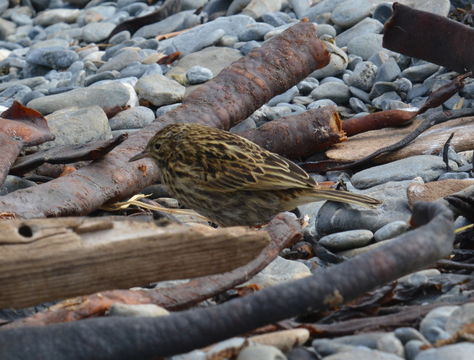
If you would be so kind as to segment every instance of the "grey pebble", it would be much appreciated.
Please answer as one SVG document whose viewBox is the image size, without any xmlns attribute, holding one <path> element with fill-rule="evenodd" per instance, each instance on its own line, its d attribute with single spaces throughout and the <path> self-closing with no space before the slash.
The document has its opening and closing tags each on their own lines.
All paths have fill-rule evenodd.
<svg viewBox="0 0 474 360">
<path fill-rule="evenodd" d="M 445 172 L 445 163 L 441 157 L 432 155 L 417 155 L 413 156 L 363 170 L 355 174 L 351 179 L 354 186 L 365 189 L 366 188 L 384 183 L 388 181 L 396 181 L 409 180 L 419 176 L 426 182 L 437 179 L 441 174 Z M 457 167 L 454 162 L 453 166 Z"/>
<path fill-rule="evenodd" d="M 310 21 L 314 22 L 318 15 L 320 15 L 326 13 L 331 13 L 337 6 L 345 1 L 346 0 L 322 0 L 307 10 L 303 15 L 303 17 L 307 17 Z"/>
<path fill-rule="evenodd" d="M 106 39 L 110 33 L 115 27 L 115 24 L 106 22 L 99 22 L 95 23 L 90 23 L 83 27 L 82 32 L 82 36 L 84 41 L 93 43 L 97 43 L 102 41 Z"/>
<path fill-rule="evenodd" d="M 326 83 L 333 82 L 337 82 L 342 84 L 345 83 L 342 79 L 332 76 L 328 76 L 321 80 L 320 81 L 319 83 L 320 85 Z"/>
<path fill-rule="evenodd" d="M 185 28 L 185 24 L 190 23 L 191 26 L 199 24 L 198 17 L 194 15 L 195 19 L 193 17 L 194 10 L 190 10 L 188 11 L 184 11 L 171 15 L 160 21 L 155 23 L 143 26 L 134 33 L 133 38 L 137 37 L 150 38 L 163 34 L 180 30 Z M 196 22 L 193 24 L 191 23 Z"/>
<path fill-rule="evenodd" d="M 213 77 L 213 74 L 211 70 L 205 67 L 199 66 L 192 66 L 186 73 L 186 75 L 187 79 L 190 84 L 199 84 L 205 82 L 209 80 Z"/>
<path fill-rule="evenodd" d="M 68 68 L 71 64 L 79 59 L 79 57 L 77 53 L 73 51 L 65 49 L 61 47 L 44 47 L 42 48 L 34 49 L 28 52 L 26 56 L 26 61 L 31 64 L 36 65 L 40 65 L 48 67 L 54 69 L 58 69 L 62 70 Z"/>
<path fill-rule="evenodd" d="M 101 106 L 104 110 L 116 107 L 122 107 L 127 105 L 131 99 L 130 90 L 126 86 L 115 82 L 106 84 L 95 84 L 86 88 L 79 88 L 64 93 L 37 98 L 30 101 L 27 106 L 35 109 L 43 114 L 48 114 L 60 109 L 73 106 L 84 107 L 95 105 Z"/>
<path fill-rule="evenodd" d="M 311 92 L 310 96 L 316 100 L 329 99 L 333 101 L 337 104 L 342 104 L 347 103 L 350 97 L 350 93 L 349 88 L 346 84 L 342 83 L 334 82 L 331 82 L 322 84 L 317 87 Z"/>
<path fill-rule="evenodd" d="M 263 15 L 262 16 L 262 20 L 266 23 L 275 27 L 283 26 L 292 21 L 291 17 L 287 14 L 283 12 L 274 12 L 270 13 L 267 13 Z M 307 0 L 302 0 L 305 1 Z"/>
<path fill-rule="evenodd" d="M 422 351 L 416 356 L 415 360 L 471 360 L 474 352 L 474 344 L 467 342 L 462 342 L 457 344 L 447 345 L 439 348 L 435 348 Z"/>
<path fill-rule="evenodd" d="M 158 117 L 164 114 L 169 111 L 173 110 L 181 105 L 181 103 L 175 103 L 177 104 L 172 104 L 159 107 L 156 111 L 156 117 Z"/>
<path fill-rule="evenodd" d="M 323 35 L 327 35 L 331 37 L 335 37 L 337 33 L 335 28 L 332 26 L 328 24 L 318 24 L 316 29 L 316 33 L 318 37 L 322 37 Z"/>
<path fill-rule="evenodd" d="M 154 112 L 150 109 L 146 107 L 140 106 L 136 106 L 120 112 L 111 118 L 109 120 L 109 124 L 112 130 L 129 129 L 138 129 L 143 127 L 151 123 L 155 120 L 155 116 Z"/>
<path fill-rule="evenodd" d="M 241 351 L 237 357 L 237 360 L 287 360 L 286 356 L 278 349 L 275 347 L 267 345 L 255 345 L 253 346 L 249 346 L 245 348 Z"/>
<path fill-rule="evenodd" d="M 168 105 L 174 103 L 179 102 L 183 99 L 185 92 L 185 87 L 177 82 L 159 74 L 155 74 L 151 75 L 145 75 L 141 77 L 135 85 L 135 89 L 140 100 L 146 100 L 156 106 Z"/>
<path fill-rule="evenodd" d="M 375 186 L 361 193 L 376 198 L 384 203 L 375 209 L 369 209 L 350 205 L 327 202 L 323 205 L 318 213 L 316 224 L 316 230 L 318 234 L 322 235 L 356 229 L 364 228 L 374 232 L 383 226 L 391 222 L 399 220 L 405 221 L 410 217 L 411 212 L 407 205 L 406 188 L 413 183 L 411 179 L 407 181 L 390 181 L 380 185 Z"/>
<path fill-rule="evenodd" d="M 429 312 L 422 320 L 419 327 L 420 331 L 427 340 L 433 343 L 441 339 L 447 338 L 451 335 L 445 331 L 445 325 L 448 319 L 459 306 L 442 306 L 434 309 Z"/>
<path fill-rule="evenodd" d="M 393 238 L 407 231 L 410 227 L 410 225 L 404 221 L 397 221 L 389 223 L 382 227 L 374 233 L 374 238 L 377 242 Z"/>
<path fill-rule="evenodd" d="M 117 70 L 115 71 L 120 71 L 126 67 L 130 64 L 142 60 L 142 58 L 137 50 L 133 48 L 125 48 L 119 51 L 111 58 L 98 69 L 98 73 L 106 71 Z"/>
<path fill-rule="evenodd" d="M 390 92 L 394 92 L 396 93 L 398 89 L 398 86 L 393 82 L 375 82 L 369 94 L 370 99 L 373 99 L 383 95 Z"/>
<path fill-rule="evenodd" d="M 336 44 L 340 47 L 347 46 L 350 41 L 354 39 L 362 36 L 368 34 L 378 34 L 382 32 L 383 28 L 383 24 L 376 20 L 371 18 L 365 18 L 357 24 L 341 33 L 336 36 Z"/>
<path fill-rule="evenodd" d="M 422 345 L 423 346 L 427 344 L 419 340 L 409 340 L 405 345 L 405 354 L 406 360 L 415 360 L 418 355 L 422 350 L 421 349 Z"/>
<path fill-rule="evenodd" d="M 398 64 L 394 58 L 390 57 L 385 62 L 381 64 L 378 68 L 377 74 L 374 81 L 376 82 L 381 81 L 385 82 L 389 82 L 396 79 L 397 77 L 401 72 L 401 70 Z"/>
<path fill-rule="evenodd" d="M 424 63 L 424 64 L 412 66 L 406 69 L 401 72 L 401 76 L 402 76 L 408 79 L 412 82 L 421 82 L 423 81 L 439 69 L 439 65 L 434 64 L 430 63 Z"/>
<path fill-rule="evenodd" d="M 246 55 L 252 50 L 256 48 L 258 48 L 262 45 L 260 43 L 254 40 L 247 42 L 242 46 L 240 48 L 240 52 L 243 54 L 241 55 Z"/>
<path fill-rule="evenodd" d="M 466 179 L 470 178 L 470 175 L 466 172 L 449 172 L 445 173 L 440 176 L 439 176 L 438 180 L 455 179 Z"/>
<path fill-rule="evenodd" d="M 257 41 L 263 40 L 264 36 L 270 31 L 274 29 L 275 28 L 271 25 L 264 23 L 254 23 L 256 24 L 252 24 L 248 25 L 246 29 L 238 35 L 239 40 L 241 41 L 245 41 L 245 42 L 254 40 Z"/>
<path fill-rule="evenodd" d="M 421 84 L 416 84 L 408 91 L 407 96 L 407 100 L 410 101 L 417 97 L 421 97 L 427 94 L 429 90 L 425 85 Z"/>
<path fill-rule="evenodd" d="M 269 100 L 267 104 L 270 106 L 274 106 L 280 103 L 284 102 L 289 103 L 293 98 L 299 94 L 299 90 L 298 90 L 297 86 L 294 86 L 289 89 L 283 93 L 276 96 Z"/>
<path fill-rule="evenodd" d="M 109 41 L 110 44 L 116 45 L 124 42 L 130 40 L 131 36 L 130 32 L 128 30 L 124 30 L 112 36 Z"/>
<path fill-rule="evenodd" d="M 300 94 L 305 96 L 310 94 L 312 90 L 318 86 L 320 82 L 316 79 L 309 77 L 297 84 L 297 88 L 298 88 Z"/>
<path fill-rule="evenodd" d="M 348 231 L 335 233 L 322 237 L 319 241 L 320 244 L 326 247 L 331 250 L 337 251 L 350 249 L 362 247 L 368 244 L 373 238 L 373 233 L 368 230 L 352 230 Z"/>
<path fill-rule="evenodd" d="M 349 100 L 349 105 L 350 105 L 352 109 L 356 114 L 362 112 L 368 112 L 369 110 L 367 106 L 363 101 L 358 98 L 355 97 L 351 97 Z"/>
<path fill-rule="evenodd" d="M 392 5 L 392 4 L 387 2 L 383 2 L 383 3 L 378 4 L 374 10 L 373 14 L 373 18 L 379 21 L 383 24 L 391 17 L 393 12 Z"/>
<path fill-rule="evenodd" d="M 306 11 L 310 8 L 310 1 L 306 0 L 289 0 L 288 3 L 295 13 L 298 19 L 300 19 L 305 16 L 304 15 Z"/>
<path fill-rule="evenodd" d="M 372 88 L 377 72 L 377 67 L 373 63 L 366 61 L 358 63 L 355 67 L 354 71 L 347 78 L 346 83 L 350 86 L 354 86 L 363 90 L 368 91 Z"/>
<path fill-rule="evenodd" d="M 377 108 L 384 110 L 387 110 L 392 109 L 392 103 L 401 101 L 401 98 L 396 91 L 389 91 L 377 97 L 372 100 L 372 105 Z"/>
<path fill-rule="evenodd" d="M 356 87 L 350 86 L 349 89 L 351 94 L 366 103 L 371 103 L 370 97 L 368 93 Z"/>
<path fill-rule="evenodd" d="M 333 101 L 329 99 L 322 99 L 313 102 L 308 105 L 307 108 L 308 110 L 313 109 L 319 108 L 327 106 L 337 106 L 337 104 Z"/>
<path fill-rule="evenodd" d="M 371 6 L 372 6 L 370 2 L 366 0 L 346 0 L 337 6 L 332 12 L 331 16 L 331 20 L 337 25 L 343 28 L 347 28 L 354 25 L 363 19 L 370 15 Z"/>
<path fill-rule="evenodd" d="M 257 127 L 255 122 L 253 118 L 250 117 L 240 122 L 236 125 L 232 127 L 229 131 L 233 133 L 237 133 L 251 129 L 255 129 Z"/>
<path fill-rule="evenodd" d="M 352 38 L 347 44 L 347 49 L 348 53 L 362 57 L 365 61 L 375 54 L 383 49 L 382 43 L 383 35 L 379 34 L 368 33 Z"/>
<path fill-rule="evenodd" d="M 343 352 L 328 356 L 323 359 L 326 360 L 368 360 L 366 359 L 375 360 L 402 360 L 404 359 L 393 354 L 386 353 L 382 351 L 360 348 L 359 349 L 355 349 L 351 351 Z"/>
<path fill-rule="evenodd" d="M 106 114 L 99 106 L 95 105 L 81 108 L 71 107 L 59 110 L 47 116 L 48 125 L 51 131 L 55 136 L 54 140 L 42 144 L 37 147 L 41 150 L 45 150 L 56 146 L 65 145 L 82 144 L 96 140 L 104 140 L 112 138 L 111 131 Z"/>
<path fill-rule="evenodd" d="M 88 86 L 96 82 L 104 80 L 113 80 L 117 78 L 119 74 L 118 72 L 114 70 L 115 71 L 106 71 L 88 76 L 85 80 L 84 82 L 84 86 Z"/>
<path fill-rule="evenodd" d="M 394 332 L 395 336 L 404 344 L 405 344 L 412 340 L 417 340 L 425 344 L 428 344 L 428 342 L 424 336 L 416 329 L 411 327 L 400 327 L 394 330 Z"/>
<path fill-rule="evenodd" d="M 404 357 L 404 347 L 401 341 L 392 333 L 387 333 L 379 339 L 377 341 L 377 346 L 376 344 L 377 349 L 382 351 L 386 353 L 390 353 L 398 356 L 402 358 Z"/>
</svg>

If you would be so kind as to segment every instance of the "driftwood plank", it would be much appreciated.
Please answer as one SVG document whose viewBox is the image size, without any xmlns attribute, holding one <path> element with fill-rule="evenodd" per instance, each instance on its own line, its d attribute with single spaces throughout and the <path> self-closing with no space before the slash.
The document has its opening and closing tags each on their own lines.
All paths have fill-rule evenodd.
<svg viewBox="0 0 474 360">
<path fill-rule="evenodd" d="M 152 222 L 124 220 L 120 221 L 113 217 L 87 218 L 72 217 L 68 218 L 0 221 L 0 307 L 24 307 L 51 300 L 115 288 L 127 288 L 164 280 L 196 277 L 229 271 L 252 260 L 269 243 L 269 236 L 266 232 L 253 230 L 243 227 L 216 229 L 201 225 L 172 225 L 161 227 Z"/>
</svg>

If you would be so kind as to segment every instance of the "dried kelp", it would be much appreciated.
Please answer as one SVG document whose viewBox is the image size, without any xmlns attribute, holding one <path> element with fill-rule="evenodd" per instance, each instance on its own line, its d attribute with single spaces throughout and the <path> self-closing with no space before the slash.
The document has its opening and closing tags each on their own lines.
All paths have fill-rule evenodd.
<svg viewBox="0 0 474 360">
<path fill-rule="evenodd" d="M 399 3 L 393 3 L 393 16 L 385 24 L 383 42 L 383 47 L 413 57 L 425 60 L 454 70 L 460 73 L 468 71 L 474 71 L 474 49 L 472 45 L 474 37 L 474 29 L 452 20 L 432 13 L 413 9 Z"/>
<path fill-rule="evenodd" d="M 297 115 L 289 116 L 268 122 L 256 129 L 247 130 L 239 133 L 239 134 L 269 150 L 289 158 L 304 158 L 313 154 L 318 151 L 324 150 L 336 143 L 343 141 L 347 139 L 343 130 L 341 120 L 334 106 L 329 106 L 320 108 L 309 110 Z"/>
<path fill-rule="evenodd" d="M 375 287 L 427 266 L 451 253 L 454 236 L 452 214 L 445 206 L 432 203 L 417 203 L 414 209 L 415 222 L 421 226 L 371 251 L 353 258 L 345 262 L 317 272 L 310 277 L 268 288 L 254 294 L 212 307 L 195 309 L 159 318 L 106 318 L 90 319 L 79 322 L 50 325 L 46 327 L 31 327 L 3 330 L 0 339 L 0 357 L 5 360 L 16 360 L 34 351 L 35 356 L 58 360 L 64 359 L 71 360 L 95 357 L 103 359 L 119 360 L 165 356 L 181 353 L 219 341 L 269 323 L 288 318 L 312 309 L 325 309 L 337 306 L 354 298 Z M 83 339 L 83 346 L 77 347 L 77 337 Z"/>
</svg>

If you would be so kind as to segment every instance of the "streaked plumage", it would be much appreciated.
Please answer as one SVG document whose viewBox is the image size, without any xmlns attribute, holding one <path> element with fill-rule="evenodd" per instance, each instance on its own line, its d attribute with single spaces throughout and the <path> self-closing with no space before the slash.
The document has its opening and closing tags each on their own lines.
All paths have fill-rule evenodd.
<svg viewBox="0 0 474 360">
<path fill-rule="evenodd" d="M 197 124 L 171 124 L 159 131 L 149 142 L 143 152 L 131 158 L 130 162 L 145 157 L 152 157 L 161 169 L 162 180 L 169 188 L 171 194 L 183 204 L 222 226 L 245 225 L 260 225 L 266 223 L 279 212 L 290 210 L 301 204 L 315 201 L 330 200 L 373 207 L 381 203 L 377 200 L 366 196 L 333 189 L 320 189 L 317 183 L 299 166 L 277 154 L 268 151 L 256 144 L 240 136 L 221 130 Z"/>
</svg>

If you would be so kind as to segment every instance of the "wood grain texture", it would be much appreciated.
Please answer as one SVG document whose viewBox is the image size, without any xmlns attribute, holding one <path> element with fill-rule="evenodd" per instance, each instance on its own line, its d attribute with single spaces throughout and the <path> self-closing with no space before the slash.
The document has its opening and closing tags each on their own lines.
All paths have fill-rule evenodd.
<svg viewBox="0 0 474 360">
<path fill-rule="evenodd" d="M 133 287 L 164 280 L 190 278 L 229 271 L 252 260 L 269 243 L 269 236 L 266 232 L 240 227 L 216 229 L 201 225 L 170 225 L 162 228 L 153 223 L 127 220 L 122 221 L 112 218 L 56 218 L 58 219 L 16 220 L 0 222 L 0 307 L 25 307 L 47 301 L 109 289 Z"/>
</svg>

